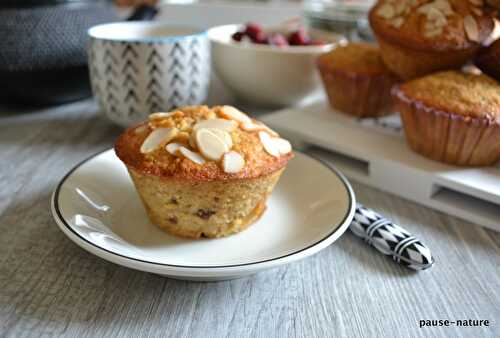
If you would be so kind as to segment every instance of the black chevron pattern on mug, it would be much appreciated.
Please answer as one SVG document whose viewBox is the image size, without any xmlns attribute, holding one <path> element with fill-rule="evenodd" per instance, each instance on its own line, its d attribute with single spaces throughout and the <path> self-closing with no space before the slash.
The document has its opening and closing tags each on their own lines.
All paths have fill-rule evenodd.
<svg viewBox="0 0 500 338">
<path fill-rule="evenodd" d="M 386 219 L 374 211 L 358 203 L 353 221 L 351 222 L 350 229 L 354 234 L 362 238 L 369 244 L 385 255 L 392 256 L 393 260 L 410 268 L 416 270 L 421 270 L 429 268 L 434 262 L 431 252 L 422 242 L 407 231 L 401 227 Z"/>
<path fill-rule="evenodd" d="M 203 103 L 207 95 L 210 76 L 210 58 L 208 41 L 204 35 L 171 40 L 142 42 L 122 41 L 111 41 L 92 39 L 89 45 L 89 66 L 93 91 L 98 100 L 102 110 L 114 121 L 125 126 L 146 119 L 150 113 L 158 111 L 167 111 L 183 105 L 191 105 Z"/>
</svg>

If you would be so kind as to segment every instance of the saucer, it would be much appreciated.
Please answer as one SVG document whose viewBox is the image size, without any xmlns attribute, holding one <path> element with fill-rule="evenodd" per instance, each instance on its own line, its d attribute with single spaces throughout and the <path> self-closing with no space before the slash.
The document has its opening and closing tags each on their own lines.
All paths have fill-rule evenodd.
<svg viewBox="0 0 500 338">
<path fill-rule="evenodd" d="M 277 267 L 312 255 L 327 247 L 342 235 L 349 226 L 355 211 L 355 196 L 346 178 L 335 169 L 305 154 L 298 152 L 288 165 L 267 203 L 267 210 L 258 221 L 242 232 L 225 238 L 193 240 L 172 236 L 150 223 L 149 219 L 124 165 L 111 149 L 86 159 L 68 172 L 55 189 L 52 198 L 51 208 L 54 219 L 64 234 L 85 250 L 108 261 L 130 268 L 179 279 L 212 281 L 238 278 L 271 268 Z"/>
</svg>

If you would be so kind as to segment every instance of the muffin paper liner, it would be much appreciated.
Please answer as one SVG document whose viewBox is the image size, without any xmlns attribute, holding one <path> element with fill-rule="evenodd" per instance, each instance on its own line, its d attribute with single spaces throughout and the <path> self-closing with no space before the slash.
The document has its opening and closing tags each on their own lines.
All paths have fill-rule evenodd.
<svg viewBox="0 0 500 338">
<path fill-rule="evenodd" d="M 331 106 L 335 109 L 347 114 L 359 117 L 377 117 L 387 115 L 393 113 L 391 108 L 392 104 L 390 93 L 392 86 L 397 83 L 397 79 L 389 74 L 385 75 L 368 75 L 351 73 L 341 70 L 334 70 L 318 62 L 318 66 L 324 86 L 327 95 Z"/>
<path fill-rule="evenodd" d="M 493 120 L 486 118 L 478 118 L 451 113 L 429 107 L 421 102 L 411 102 L 401 91 L 396 88 L 394 94 L 396 101 L 396 108 L 400 113 L 407 141 L 411 149 L 429 158 L 446 163 L 465 166 L 490 166 L 500 160 L 500 119 Z"/>
</svg>

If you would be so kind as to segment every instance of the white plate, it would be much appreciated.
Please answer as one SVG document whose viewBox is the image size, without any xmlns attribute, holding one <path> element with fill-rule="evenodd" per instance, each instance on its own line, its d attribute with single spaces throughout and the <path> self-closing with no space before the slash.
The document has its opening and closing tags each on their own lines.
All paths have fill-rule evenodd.
<svg viewBox="0 0 500 338">
<path fill-rule="evenodd" d="M 135 269 L 154 273 L 174 278 L 194 280 L 221 280 L 241 277 L 307 257 L 325 248 L 342 235 L 351 222 L 355 208 L 355 198 L 349 183 L 340 173 L 317 160 L 298 152 L 288 166 L 268 202 L 268 208 L 260 220 L 241 233 L 224 238 L 192 240 L 179 238 L 169 235 L 150 223 L 125 167 L 112 150 L 108 150 L 83 161 L 71 170 L 59 183 L 53 194 L 51 207 L 53 216 L 62 231 L 74 242 L 89 252 L 114 263 Z"/>
</svg>

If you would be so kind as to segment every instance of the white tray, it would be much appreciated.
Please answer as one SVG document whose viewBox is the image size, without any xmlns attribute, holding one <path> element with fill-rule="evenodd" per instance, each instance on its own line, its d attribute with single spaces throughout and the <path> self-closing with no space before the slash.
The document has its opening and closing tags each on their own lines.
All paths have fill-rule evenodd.
<svg viewBox="0 0 500 338">
<path fill-rule="evenodd" d="M 441 211 L 500 232 L 500 166 L 477 168 L 466 168 L 447 165 L 427 159 L 411 151 L 406 145 L 401 127 L 401 123 L 397 115 L 378 119 L 356 119 L 331 110 L 326 103 L 322 102 L 305 107 L 286 109 L 261 117 L 268 124 L 279 131 L 298 145 L 313 145 L 330 150 L 326 152 L 316 148 L 313 152 L 321 152 L 321 156 L 330 161 L 352 179 Z"/>
</svg>

